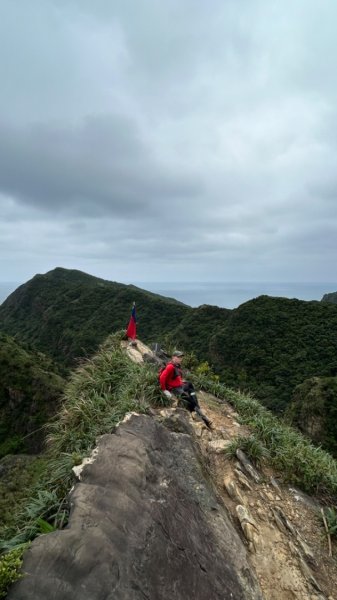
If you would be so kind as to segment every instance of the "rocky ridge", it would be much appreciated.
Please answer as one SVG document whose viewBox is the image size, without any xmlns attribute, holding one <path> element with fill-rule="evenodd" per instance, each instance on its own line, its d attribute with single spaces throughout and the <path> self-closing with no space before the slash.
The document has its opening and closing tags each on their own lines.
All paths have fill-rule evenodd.
<svg viewBox="0 0 337 600">
<path fill-rule="evenodd" d="M 151 416 L 130 414 L 113 434 L 101 437 L 94 455 L 77 472 L 78 482 L 71 494 L 72 511 L 68 529 L 37 538 L 26 555 L 23 568 L 28 575 L 12 587 L 8 596 L 9 600 L 70 599 L 158 600 L 167 598 L 204 600 L 210 598 L 285 600 L 336 600 L 337 566 L 335 559 L 329 557 L 318 515 L 318 506 L 313 500 L 277 481 L 268 466 L 258 471 L 241 451 L 237 451 L 237 461 L 229 460 L 225 451 L 235 435 L 247 433 L 230 404 L 200 392 L 200 404 L 213 421 L 214 429 L 211 433 L 202 423 L 176 407 L 153 411 Z M 131 359 L 140 362 L 151 351 L 139 341 L 137 347 L 125 347 Z"/>
</svg>

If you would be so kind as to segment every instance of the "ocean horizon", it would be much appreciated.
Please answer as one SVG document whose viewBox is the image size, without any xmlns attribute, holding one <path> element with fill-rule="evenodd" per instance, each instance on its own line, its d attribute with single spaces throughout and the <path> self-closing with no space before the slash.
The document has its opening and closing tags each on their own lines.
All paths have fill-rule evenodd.
<svg viewBox="0 0 337 600">
<path fill-rule="evenodd" d="M 241 304 L 261 295 L 266 295 L 276 297 L 295 298 L 308 301 L 313 300 L 320 301 L 325 293 L 337 292 L 337 283 L 325 282 L 316 283 L 310 282 L 194 282 L 131 282 L 136 286 L 155 293 L 178 300 L 190 306 L 195 307 L 206 304 L 232 309 L 237 307 Z M 0 282 L 0 305 L 21 283 L 19 282 Z"/>
<path fill-rule="evenodd" d="M 325 293 L 337 292 L 337 283 L 325 282 L 316 283 L 310 282 L 209 282 L 190 282 L 186 283 L 162 282 L 138 282 L 135 285 L 158 294 L 174 298 L 191 306 L 196 307 L 205 304 L 231 309 L 236 308 L 241 304 L 259 296 L 264 295 L 276 297 L 295 298 L 308 301 L 313 300 L 320 301 Z"/>
</svg>

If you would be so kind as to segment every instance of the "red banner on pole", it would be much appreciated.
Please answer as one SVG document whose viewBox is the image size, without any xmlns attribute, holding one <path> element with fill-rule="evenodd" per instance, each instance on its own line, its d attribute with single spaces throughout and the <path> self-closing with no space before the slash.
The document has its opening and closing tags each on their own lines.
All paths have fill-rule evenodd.
<svg viewBox="0 0 337 600">
<path fill-rule="evenodd" d="M 136 339 L 136 307 L 134 302 L 132 309 L 130 320 L 127 329 L 126 334 L 128 338 L 132 339 Z"/>
</svg>

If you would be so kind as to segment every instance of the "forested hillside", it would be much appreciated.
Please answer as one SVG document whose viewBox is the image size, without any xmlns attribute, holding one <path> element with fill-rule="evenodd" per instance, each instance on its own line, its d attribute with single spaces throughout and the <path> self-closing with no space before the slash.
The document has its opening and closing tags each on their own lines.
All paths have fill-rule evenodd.
<svg viewBox="0 0 337 600">
<path fill-rule="evenodd" d="M 289 401 L 294 388 L 308 378 L 314 376 L 334 376 L 337 371 L 337 307 L 331 304 L 262 296 L 242 305 L 231 313 L 230 318 L 226 319 L 222 328 L 210 338 L 209 358 L 224 379 L 231 385 L 252 391 L 269 407 L 277 411 L 282 411 Z"/>
<path fill-rule="evenodd" d="M 44 437 L 41 427 L 46 423 L 59 407 L 60 396 L 63 390 L 65 382 L 59 374 L 55 373 L 57 369 L 50 359 L 42 354 L 24 348 L 13 339 L 6 335 L 0 333 L 0 457 L 8 453 L 19 452 L 35 452 L 39 450 Z"/>
<path fill-rule="evenodd" d="M 44 275 L 38 275 L 14 291 L 0 307 L 0 328 L 10 335 L 17 335 L 20 339 L 33 345 L 41 351 L 45 352 L 66 367 L 73 366 L 75 361 L 80 357 L 91 355 L 111 332 L 125 328 L 129 319 L 132 302 L 136 301 L 138 308 L 138 334 L 146 341 L 162 336 L 181 320 L 186 313 L 192 309 L 172 299 L 168 299 L 132 286 L 106 281 L 78 271 L 57 268 Z"/>
<path fill-rule="evenodd" d="M 290 423 L 296 426 L 316 443 L 321 445 L 337 458 L 337 377 L 313 377 L 295 388 L 292 400 L 286 411 L 286 416 Z"/>
</svg>

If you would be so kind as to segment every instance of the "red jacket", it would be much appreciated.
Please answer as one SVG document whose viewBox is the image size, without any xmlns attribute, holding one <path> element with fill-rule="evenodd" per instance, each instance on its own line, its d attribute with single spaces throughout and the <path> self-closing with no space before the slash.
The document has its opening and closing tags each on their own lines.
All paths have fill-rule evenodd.
<svg viewBox="0 0 337 600">
<path fill-rule="evenodd" d="M 180 368 L 172 363 L 168 363 L 166 367 L 162 372 L 160 376 L 160 386 L 162 390 L 169 390 L 169 391 L 173 388 L 177 387 L 182 386 L 183 382 L 182 376 L 182 372 Z M 175 374 L 177 375 L 175 378 Z"/>
</svg>

